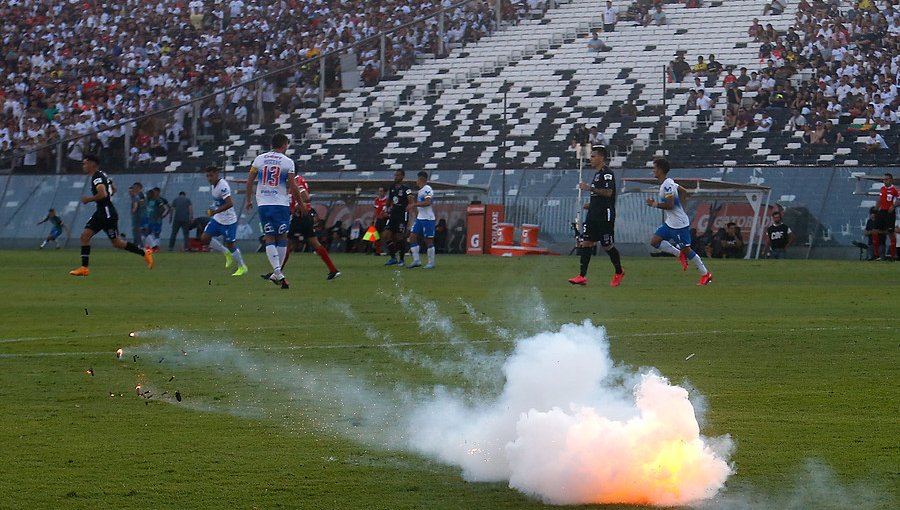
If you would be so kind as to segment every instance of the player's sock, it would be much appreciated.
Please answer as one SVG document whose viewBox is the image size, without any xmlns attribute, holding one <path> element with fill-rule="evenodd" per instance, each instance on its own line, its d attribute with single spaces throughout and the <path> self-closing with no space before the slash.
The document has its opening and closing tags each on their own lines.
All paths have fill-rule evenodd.
<svg viewBox="0 0 900 510">
<path fill-rule="evenodd" d="M 46 247 L 45 246 L 49 243 L 47 242 L 49 241 L 45 240 L 41 243 L 40 248 Z"/>
<path fill-rule="evenodd" d="M 91 245 L 81 246 L 81 265 L 84 267 L 88 267 L 89 263 L 89 259 L 91 250 Z"/>
<path fill-rule="evenodd" d="M 402 240 L 398 243 L 399 247 L 398 251 L 399 253 L 399 258 L 400 262 L 404 262 L 405 255 L 408 250 L 408 243 L 404 240 Z"/>
<path fill-rule="evenodd" d="M 590 247 L 583 247 L 579 248 L 580 258 L 580 275 L 585 278 L 591 258 L 593 249 Z"/>
<path fill-rule="evenodd" d="M 266 243 L 265 247 L 266 255 L 273 269 L 273 273 L 279 273 L 281 269 L 281 259 L 280 259 L 277 247 L 273 244 Z"/>
<path fill-rule="evenodd" d="M 279 264 L 282 265 L 286 257 L 287 247 L 287 239 L 280 239 L 275 241 L 275 246 L 276 246 L 279 258 Z"/>
<path fill-rule="evenodd" d="M 227 249 L 221 242 L 214 238 L 212 238 L 209 243 L 209 247 L 221 253 L 226 253 Z"/>
<path fill-rule="evenodd" d="M 671 254 L 678 258 L 680 252 L 677 248 L 672 245 L 667 241 L 663 240 L 657 248 L 663 251 Z"/>
<path fill-rule="evenodd" d="M 435 264 L 434 263 L 435 255 L 435 249 L 433 245 L 427 248 L 427 250 L 428 263 L 431 265 Z"/>
<path fill-rule="evenodd" d="M 420 263 L 420 249 L 418 244 L 413 244 L 410 246 L 410 250 L 413 258 L 414 263 Z"/>
<path fill-rule="evenodd" d="M 615 269 L 616 274 L 620 274 L 624 271 L 622 271 L 620 255 L 616 247 L 612 247 L 607 253 Z"/>
<path fill-rule="evenodd" d="M 394 259 L 396 256 L 396 245 L 394 241 L 390 241 L 386 243 L 388 254 L 391 259 Z"/>
<path fill-rule="evenodd" d="M 144 250 L 135 244 L 131 242 L 127 242 L 125 247 L 125 251 L 131 252 L 141 256 L 143 257 L 145 253 Z"/>
<path fill-rule="evenodd" d="M 240 251 L 236 246 L 233 250 L 234 251 L 230 250 L 230 252 L 234 260 L 237 264 L 239 268 L 245 265 Z"/>
<path fill-rule="evenodd" d="M 705 275 L 709 272 L 703 263 L 701 257 L 692 250 L 687 258 L 694 263 L 698 270 L 701 275 Z"/>
<path fill-rule="evenodd" d="M 327 250 L 324 246 L 320 245 L 315 251 L 326 265 L 329 271 L 333 273 L 338 271 L 333 263 Z"/>
<path fill-rule="evenodd" d="M 881 258 L 881 248 L 880 250 L 881 245 L 880 234 L 874 233 L 876 234 L 872 234 L 873 249 L 873 253 L 875 258 Z"/>
<path fill-rule="evenodd" d="M 896 236 L 893 232 L 888 234 L 889 250 L 890 257 L 893 259 L 897 258 Z"/>
</svg>

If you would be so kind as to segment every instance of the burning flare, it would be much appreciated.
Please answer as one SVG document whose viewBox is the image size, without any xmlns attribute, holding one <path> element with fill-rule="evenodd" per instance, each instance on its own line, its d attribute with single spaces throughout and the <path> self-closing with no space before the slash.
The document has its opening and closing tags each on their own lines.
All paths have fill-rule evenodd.
<svg viewBox="0 0 900 510">
<path fill-rule="evenodd" d="M 495 400 L 478 405 L 438 387 L 434 398 L 414 413 L 407 427 L 413 449 L 461 467 L 464 478 L 470 481 L 508 481 L 511 487 L 553 504 L 629 503 L 659 505 L 683 505 L 711 498 L 721 489 L 733 470 L 728 460 L 733 445 L 728 437 L 709 439 L 702 436 L 687 390 L 673 385 L 652 369 L 636 375 L 616 366 L 610 358 L 605 330 L 589 323 L 564 325 L 559 332 L 546 332 L 518 342 L 514 353 L 502 365 L 506 381 L 503 391 Z"/>
</svg>

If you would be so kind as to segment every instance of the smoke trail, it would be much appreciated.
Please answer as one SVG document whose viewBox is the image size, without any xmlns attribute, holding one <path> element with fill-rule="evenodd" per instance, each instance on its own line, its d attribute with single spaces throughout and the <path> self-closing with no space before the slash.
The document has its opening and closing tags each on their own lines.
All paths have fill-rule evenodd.
<svg viewBox="0 0 900 510">
<path fill-rule="evenodd" d="M 234 392 L 228 401 L 192 403 L 194 410 L 216 409 L 236 415 L 266 417 L 295 427 L 299 417 L 322 431 L 383 448 L 410 450 L 461 468 L 466 481 L 507 481 L 511 488 L 553 504 L 622 503 L 673 505 L 696 503 L 715 497 L 733 471 L 728 461 L 733 445 L 729 437 L 703 438 L 688 392 L 650 369 L 639 374 L 614 365 L 604 329 L 587 322 L 570 324 L 517 341 L 513 352 L 487 376 L 505 381 L 499 391 L 487 397 L 473 397 L 471 388 L 435 387 L 430 394 L 395 385 L 387 390 L 340 367 L 317 367 L 220 342 L 190 341 L 175 331 L 159 332 L 167 339 L 163 345 L 141 349 L 147 354 L 188 353 L 174 357 L 178 366 L 194 369 L 219 370 L 219 376 L 240 379 L 243 393 Z M 405 301 L 413 309 L 439 311 L 410 293 Z"/>
<path fill-rule="evenodd" d="M 520 341 L 502 368 L 507 382 L 498 398 L 478 405 L 469 405 L 452 393 L 438 387 L 433 398 L 413 413 L 407 426 L 412 449 L 462 468 L 464 478 L 471 481 L 508 481 L 511 487 L 554 504 L 605 503 L 637 503 L 661 505 L 686 504 L 710 498 L 720 490 L 733 471 L 727 460 L 733 447 L 728 436 L 710 440 L 702 436 L 687 391 L 671 384 L 657 373 L 632 374 L 616 367 L 610 358 L 604 330 L 589 323 L 564 325 L 558 332 L 545 332 Z"/>
<path fill-rule="evenodd" d="M 820 461 L 808 459 L 801 468 L 790 485 L 773 493 L 769 491 L 761 491 L 748 486 L 731 487 L 721 494 L 699 506 L 699 510 L 754 510 L 761 509 L 794 510 L 842 510 L 851 508 L 858 510 L 897 508 L 897 501 L 890 495 L 891 489 L 883 486 L 879 492 L 867 484 L 857 483 L 842 483 L 831 468 Z"/>
</svg>

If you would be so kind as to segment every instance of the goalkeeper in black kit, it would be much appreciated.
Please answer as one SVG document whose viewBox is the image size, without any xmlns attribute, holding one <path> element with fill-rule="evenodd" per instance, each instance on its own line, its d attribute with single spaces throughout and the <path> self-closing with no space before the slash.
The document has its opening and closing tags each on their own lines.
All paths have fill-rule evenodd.
<svg viewBox="0 0 900 510">
<path fill-rule="evenodd" d="M 596 145 L 591 148 L 590 162 L 596 173 L 590 183 L 579 183 L 579 188 L 584 191 L 590 191 L 590 200 L 587 217 L 579 237 L 577 246 L 580 257 L 580 270 L 579 275 L 568 280 L 573 285 L 587 285 L 586 275 L 595 245 L 599 243 L 608 256 L 615 269 L 615 273 L 610 283 L 611 288 L 619 286 L 624 276 L 619 253 L 614 244 L 614 234 L 616 190 L 615 176 L 608 166 L 608 151 L 604 146 Z"/>
</svg>

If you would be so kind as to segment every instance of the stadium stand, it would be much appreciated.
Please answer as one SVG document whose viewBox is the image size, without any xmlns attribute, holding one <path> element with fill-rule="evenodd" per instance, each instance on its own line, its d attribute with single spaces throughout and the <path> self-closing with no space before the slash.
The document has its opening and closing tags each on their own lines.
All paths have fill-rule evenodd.
<svg viewBox="0 0 900 510">
<path fill-rule="evenodd" d="M 899 132 L 892 109 L 879 105 L 868 113 L 864 103 L 875 101 L 873 87 L 883 88 L 896 106 L 899 20 L 892 8 L 869 14 L 870 1 L 857 4 L 788 2 L 784 13 L 762 15 L 766 4 L 759 0 L 732 0 L 705 4 L 665 4 L 665 24 L 640 10 L 641 1 L 621 15 L 615 31 L 602 33 L 602 51 L 588 50 L 592 30 L 602 27 L 602 11 L 593 1 L 571 0 L 545 12 L 540 3 L 489 37 L 470 37 L 471 45 L 458 45 L 460 28 L 451 21 L 449 55 L 435 59 L 427 36 L 418 38 L 415 48 L 419 63 L 375 84 L 328 97 L 320 105 L 298 104 L 268 122 L 239 123 L 222 139 L 193 143 L 173 158 L 164 153 L 137 169 L 175 171 L 223 162 L 227 169 L 243 168 L 264 147 L 275 129 L 294 135 L 293 155 L 309 170 L 363 173 L 401 168 L 458 171 L 458 181 L 466 181 L 472 169 L 523 168 L 572 168 L 577 166 L 569 146 L 570 131 L 578 122 L 598 127 L 615 151 L 613 166 L 643 168 L 654 155 L 667 153 L 677 166 L 758 166 L 892 164 L 896 159 Z M 727 69 L 758 71 L 767 93 L 742 85 L 743 97 L 728 108 Z M 862 79 L 838 115 L 822 101 L 836 89 L 842 73 Z M 687 65 L 712 53 L 717 59 L 682 77 L 671 65 L 682 57 Z M 868 150 L 859 134 L 875 130 L 888 148 Z M 690 90 L 701 88 L 715 104 L 692 104 Z M 467 14 L 486 34 L 490 29 L 483 10 Z M 791 122 L 790 106 L 796 106 L 807 126 Z M 829 119 L 843 139 L 824 132 Z M 360 68 L 370 62 L 372 55 L 360 52 Z M 758 13 L 759 23 L 748 32 L 749 18 Z M 828 36 L 824 44 L 816 40 L 819 31 Z M 769 67 L 776 85 L 766 84 Z"/>
<path fill-rule="evenodd" d="M 415 1 L 320 2 L 232 1 L 217 3 L 194 0 L 189 3 L 168 0 L 103 3 L 94 1 L 47 3 L 33 0 L 0 1 L 3 31 L 0 52 L 0 158 L 69 137 L 83 135 L 202 96 L 404 24 L 440 8 L 440 3 Z M 184 107 L 167 116 L 105 132 L 91 140 L 70 143 L 64 149 L 66 158 L 77 162 L 86 150 L 122 153 L 128 136 L 131 163 L 165 162 L 190 134 L 185 126 L 196 112 Z M 383 70 L 376 47 L 361 47 L 357 53 L 363 80 L 408 69 L 417 54 L 439 54 L 435 24 L 420 24 L 400 31 L 385 40 L 389 64 Z M 292 93 L 281 109 L 290 111 L 304 103 L 317 103 L 318 66 L 299 67 L 283 84 L 270 81 L 261 84 L 266 123 L 271 122 L 275 104 L 287 91 Z M 473 2 L 448 14 L 444 44 L 455 45 L 478 40 L 497 28 L 491 2 Z M 205 134 L 222 121 L 245 125 L 256 109 L 256 86 L 235 91 L 202 105 L 196 113 Z M 513 22 L 519 15 L 540 16 L 546 8 L 544 0 L 532 0 L 517 9 L 503 0 L 504 18 Z M 50 151 L 40 151 L 25 159 L 26 171 L 53 167 Z M 341 88 L 335 62 L 329 62 L 324 84 L 332 90 Z"/>
<path fill-rule="evenodd" d="M 701 47 L 704 54 L 714 53 L 723 66 L 763 71 L 769 59 L 760 57 L 760 44 L 777 46 L 777 41 L 758 43 L 748 37 L 748 13 L 762 12 L 764 4 L 757 0 L 731 1 L 690 9 L 678 4 L 667 6 L 667 24 L 660 26 L 622 20 L 614 32 L 602 34 L 608 52 L 587 51 L 590 31 L 603 23 L 592 3 L 575 0 L 547 13 L 542 19 L 524 21 L 466 48 L 454 49 L 446 59 L 429 59 L 405 72 L 400 79 L 330 98 L 318 109 L 282 117 L 280 127 L 304 138 L 297 148 L 298 157 L 308 168 L 324 171 L 377 171 L 403 167 L 445 170 L 512 168 L 573 168 L 573 152 L 567 152 L 569 132 L 576 123 L 597 124 L 616 151 L 613 166 L 642 167 L 664 149 L 677 164 L 686 166 L 745 165 L 887 164 L 894 160 L 897 132 L 890 124 L 878 126 L 890 149 L 868 153 L 856 142 L 855 130 L 875 124 L 848 116 L 832 119 L 845 140 L 831 145 L 804 143 L 803 132 L 783 132 L 790 110 L 772 106 L 761 108 L 773 116 L 768 134 L 752 129 L 724 131 L 726 106 L 725 70 L 715 77 L 701 77 L 700 86 L 720 103 L 706 112 L 686 107 L 692 74 L 678 84 L 662 70 L 680 54 L 693 61 Z M 268 130 L 257 136 L 234 135 L 238 145 L 215 148 L 233 153 L 239 166 L 264 145 Z M 792 25 L 812 31 L 797 20 L 795 2 L 783 14 L 762 17 L 775 33 L 785 34 Z M 798 66 L 796 73 L 779 80 L 794 88 L 815 87 L 813 70 Z M 504 94 L 507 102 L 509 151 L 505 159 L 502 150 Z M 746 90 L 744 96 L 749 111 L 761 93 Z M 798 38 L 794 47 L 802 54 L 806 45 Z M 629 115 L 627 103 L 635 105 L 638 114 Z M 885 39 L 881 42 L 892 49 L 897 41 Z M 787 60 L 773 57 L 776 68 Z M 659 146 L 661 135 L 667 146 Z"/>
</svg>

